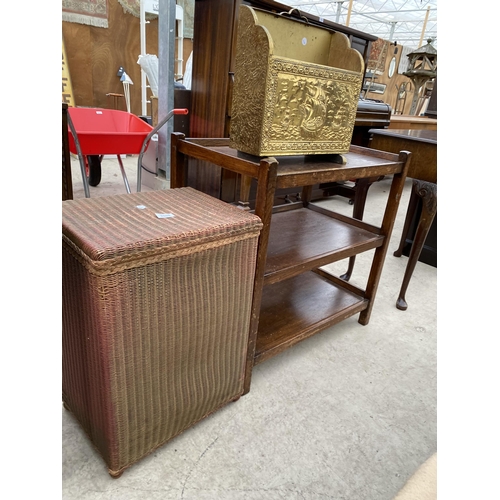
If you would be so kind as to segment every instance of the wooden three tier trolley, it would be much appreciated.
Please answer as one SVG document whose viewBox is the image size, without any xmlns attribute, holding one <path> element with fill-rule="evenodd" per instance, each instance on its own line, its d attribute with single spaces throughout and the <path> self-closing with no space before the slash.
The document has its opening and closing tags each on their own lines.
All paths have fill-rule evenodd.
<svg viewBox="0 0 500 500">
<path fill-rule="evenodd" d="M 351 145 L 349 152 L 345 154 L 346 164 L 341 165 L 326 161 L 323 157 L 299 156 L 280 157 L 279 162 L 273 157 L 259 158 L 244 157 L 229 145 L 229 139 L 188 139 L 179 133 L 173 133 L 172 140 L 171 188 L 186 186 L 189 157 L 213 164 L 241 175 L 243 185 L 247 185 L 245 179 L 257 179 L 257 194 L 254 213 L 260 217 L 264 225 L 259 240 L 245 383 L 245 392 L 249 392 L 252 366 L 279 353 L 298 342 L 358 313 L 360 325 L 368 324 L 380 278 L 409 163 L 410 153 L 402 151 L 399 155 Z M 347 216 L 324 209 L 309 202 L 312 184 L 362 179 L 379 176 L 392 176 L 392 181 L 381 226 L 377 227 Z M 327 264 L 354 256 L 375 249 L 366 287 L 361 289 L 319 268 Z M 276 188 L 302 187 L 302 201 L 273 207 Z M 242 208 L 247 206 L 247 200 L 241 199 Z"/>
</svg>

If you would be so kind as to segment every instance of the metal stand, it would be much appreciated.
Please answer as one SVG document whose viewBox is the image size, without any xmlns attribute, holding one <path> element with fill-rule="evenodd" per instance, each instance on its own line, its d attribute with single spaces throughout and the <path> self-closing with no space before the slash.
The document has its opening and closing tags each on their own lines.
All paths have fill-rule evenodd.
<svg viewBox="0 0 500 500">
<path fill-rule="evenodd" d="M 144 153 L 151 138 L 157 133 L 159 133 L 160 129 L 167 123 L 174 114 L 187 114 L 188 110 L 184 108 L 179 109 L 174 109 L 169 111 L 166 115 L 153 129 L 144 140 L 138 159 L 137 174 L 137 192 L 141 192 L 142 174 L 142 160 Z"/>
<path fill-rule="evenodd" d="M 175 41 L 176 5 L 176 0 L 160 1 L 159 10 L 158 35 L 159 61 L 159 68 L 158 123 L 162 123 L 165 119 L 170 111 L 174 109 L 174 76 L 175 54 Z M 166 126 L 159 130 L 158 135 L 158 170 L 164 171 L 166 180 L 170 180 L 170 138 L 173 131 L 173 122 L 168 122 L 167 118 Z"/>
</svg>

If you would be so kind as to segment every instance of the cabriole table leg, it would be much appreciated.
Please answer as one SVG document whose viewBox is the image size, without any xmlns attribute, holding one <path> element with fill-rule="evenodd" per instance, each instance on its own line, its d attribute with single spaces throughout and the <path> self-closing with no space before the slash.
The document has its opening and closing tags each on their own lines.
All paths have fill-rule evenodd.
<svg viewBox="0 0 500 500">
<path fill-rule="evenodd" d="M 422 209 L 414 239 L 410 252 L 407 265 L 398 299 L 397 298 L 396 307 L 401 310 L 406 310 L 408 305 L 405 299 L 405 295 L 412 275 L 426 239 L 428 233 L 437 211 L 437 184 L 418 180 L 413 180 L 413 193 L 422 199 Z"/>
</svg>

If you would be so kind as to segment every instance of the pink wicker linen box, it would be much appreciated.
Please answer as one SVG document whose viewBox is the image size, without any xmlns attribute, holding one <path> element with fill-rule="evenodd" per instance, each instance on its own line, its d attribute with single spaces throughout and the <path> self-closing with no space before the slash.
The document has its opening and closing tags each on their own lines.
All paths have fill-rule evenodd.
<svg viewBox="0 0 500 500">
<path fill-rule="evenodd" d="M 63 246 L 63 294 L 62 377 L 64 406 L 73 413 L 106 463 L 110 474 L 116 478 L 128 467 L 203 418 L 242 395 L 251 310 L 258 239 L 262 223 L 258 217 L 190 188 L 181 188 L 114 196 L 63 201 L 62 206 Z"/>
</svg>

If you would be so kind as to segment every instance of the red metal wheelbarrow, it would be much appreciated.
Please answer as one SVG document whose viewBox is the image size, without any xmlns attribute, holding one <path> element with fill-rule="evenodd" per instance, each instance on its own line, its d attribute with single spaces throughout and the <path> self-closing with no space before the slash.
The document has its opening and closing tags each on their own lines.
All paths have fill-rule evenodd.
<svg viewBox="0 0 500 500">
<path fill-rule="evenodd" d="M 175 114 L 188 114 L 188 109 L 175 109 L 169 112 L 163 120 L 154 128 L 136 115 L 123 111 L 99 108 L 80 108 L 68 107 L 69 145 L 70 151 L 79 157 L 85 193 L 85 197 L 90 197 L 89 185 L 96 186 L 101 182 L 101 161 L 103 156 L 116 154 L 121 171 L 127 193 L 131 192 L 130 187 L 121 158 L 122 154 L 139 154 L 138 169 L 137 190 L 140 191 L 142 157 L 153 135 Z"/>
</svg>

